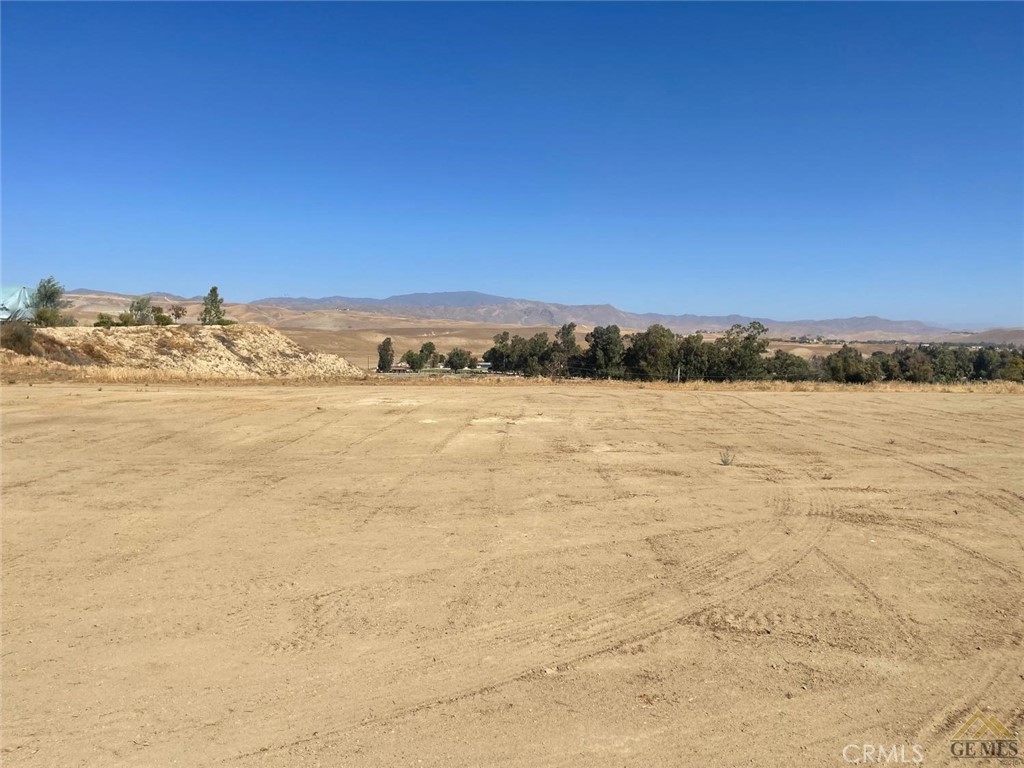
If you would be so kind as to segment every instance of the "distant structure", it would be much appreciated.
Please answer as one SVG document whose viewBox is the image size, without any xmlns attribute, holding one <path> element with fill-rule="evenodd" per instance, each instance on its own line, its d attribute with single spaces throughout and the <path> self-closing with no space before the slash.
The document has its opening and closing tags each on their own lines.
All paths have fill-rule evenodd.
<svg viewBox="0 0 1024 768">
<path fill-rule="evenodd" d="M 30 304 L 31 298 L 26 286 L 10 287 L 0 287 L 0 322 L 20 320 L 30 320 L 33 316 L 33 310 Z"/>
</svg>

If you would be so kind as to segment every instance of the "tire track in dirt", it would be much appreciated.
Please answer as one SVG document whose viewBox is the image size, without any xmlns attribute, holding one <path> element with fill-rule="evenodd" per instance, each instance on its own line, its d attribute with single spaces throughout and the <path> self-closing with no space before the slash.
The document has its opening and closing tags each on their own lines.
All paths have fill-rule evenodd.
<svg viewBox="0 0 1024 768">
<path fill-rule="evenodd" d="M 582 609 L 576 604 L 565 605 L 518 620 L 481 626 L 452 638 L 437 638 L 389 657 L 393 677 L 403 669 L 416 669 L 418 687 L 425 687 L 422 700 L 396 706 L 385 680 L 372 688 L 383 692 L 322 726 L 318 735 L 289 740 L 285 731 L 269 736 L 269 746 L 237 755 L 237 759 L 333 738 L 358 725 L 385 722 L 428 708 L 470 697 L 530 676 L 547 667 L 564 668 L 594 656 L 634 644 L 691 620 L 702 610 L 750 590 L 770 584 L 801 561 L 828 532 L 831 523 L 805 515 L 798 529 L 776 530 L 770 555 L 762 561 L 728 552 L 707 555 L 682 567 L 681 580 L 693 586 L 689 592 L 659 590 L 651 586 L 602 596 Z M 459 660 L 452 668 L 439 667 L 437 658 Z M 300 706 L 303 700 L 298 698 L 289 705 Z M 493 671 L 483 665 L 497 664 Z"/>
<path fill-rule="evenodd" d="M 954 701 L 926 716 L 912 741 L 923 746 L 927 755 L 937 752 L 948 754 L 949 739 L 976 709 L 980 708 L 990 691 L 1002 681 L 1019 680 L 1024 670 L 1024 653 L 1019 652 L 1015 655 L 990 658 L 980 670 L 974 669 L 965 691 Z M 1018 700 L 1004 702 L 1004 706 L 1009 707 L 1016 705 Z M 1021 685 L 1012 683 L 1020 694 Z"/>
<path fill-rule="evenodd" d="M 906 617 L 889 601 L 882 597 L 879 593 L 841 564 L 818 547 L 814 547 L 813 554 L 816 556 L 844 580 L 853 586 L 875 604 L 882 613 L 890 617 L 896 624 L 903 639 L 916 658 L 921 658 L 924 653 L 921 636 Z"/>
<path fill-rule="evenodd" d="M 469 415 L 464 418 L 452 429 L 446 432 L 437 443 L 431 446 L 424 457 L 420 459 L 395 481 L 394 486 L 399 488 L 404 487 L 406 483 L 421 473 L 430 461 L 435 460 L 462 434 L 472 427 L 476 417 Z M 375 432 L 364 437 L 348 445 L 348 449 L 364 442 L 377 434 L 385 434 L 421 406 L 417 406 Z M 384 507 L 379 506 L 374 508 L 353 526 L 353 533 L 361 533 L 379 514 Z M 511 397 L 497 398 L 494 402 L 502 402 L 515 399 Z M 421 504 L 413 509 L 421 508 L 425 504 Z M 524 412 L 521 407 L 520 413 Z"/>
<path fill-rule="evenodd" d="M 1015 567 L 960 543 L 930 531 L 921 524 L 882 515 L 870 515 L 866 516 L 862 513 L 845 512 L 834 516 L 846 523 L 873 523 L 893 525 L 934 540 L 990 565 L 1001 572 L 1019 580 L 1022 576 L 1021 570 Z M 965 483 L 974 483 L 983 484 L 985 481 L 971 473 L 961 469 L 937 462 L 914 461 L 897 453 L 896 449 L 887 450 L 881 446 L 858 446 L 818 437 L 824 442 L 848 448 L 872 455 L 887 455 L 895 460 L 940 478 L 955 485 L 961 491 Z M 1018 546 L 1024 549 L 1024 545 L 1018 536 Z M 772 413 L 766 409 L 758 409 L 768 413 Z M 741 398 L 737 398 L 742 402 L 746 402 Z M 811 436 L 805 436 L 809 441 Z"/>
<path fill-rule="evenodd" d="M 819 417 L 817 422 L 808 422 L 802 419 L 787 418 L 769 409 L 753 405 L 740 396 L 728 395 L 755 410 L 772 416 L 781 422 L 791 426 L 814 429 L 814 434 L 802 433 L 794 436 L 808 442 L 817 441 L 871 455 L 888 456 L 896 460 L 950 481 L 959 483 L 968 480 L 975 482 L 985 482 L 980 478 L 965 470 L 936 462 L 924 463 L 916 462 L 901 455 L 898 449 L 870 443 L 848 434 L 843 434 L 841 439 L 853 442 L 844 442 L 821 435 L 822 424 Z M 833 425 L 844 425 L 852 427 L 859 432 L 863 424 L 843 420 L 830 414 L 828 424 Z M 915 436 L 914 444 L 927 444 L 937 448 L 943 452 L 957 454 L 962 452 L 947 445 L 926 443 Z"/>
<path fill-rule="evenodd" d="M 862 618 L 853 612 L 840 610 L 822 611 L 781 611 L 738 610 L 717 606 L 698 614 L 686 623 L 706 631 L 755 636 L 771 636 L 773 640 L 779 640 L 799 646 L 823 645 L 827 647 L 850 652 L 863 652 L 864 648 L 859 638 L 843 633 L 832 639 L 822 636 L 822 626 L 855 627 Z"/>
<path fill-rule="evenodd" d="M 1005 576 L 1009 576 L 1016 581 L 1021 581 L 1023 577 L 1020 569 L 972 548 L 927 529 L 923 524 L 902 520 L 893 521 L 896 526 L 951 548 L 978 561 L 984 562 Z"/>
<path fill-rule="evenodd" d="M 501 430 L 501 439 L 498 452 L 500 458 L 504 460 L 509 454 L 512 437 L 512 428 L 516 424 L 507 424 L 505 429 Z M 517 422 L 525 417 L 525 407 L 521 406 L 512 421 Z M 574 412 L 574 406 L 570 406 L 570 409 L 567 418 L 571 420 Z"/>
<path fill-rule="evenodd" d="M 928 529 L 924 524 L 881 514 L 853 512 L 838 509 L 834 506 L 816 508 L 812 506 L 804 514 L 815 516 L 825 516 L 836 521 L 852 525 L 873 525 L 894 527 L 952 548 L 963 554 L 987 564 L 1005 576 L 1009 576 L 1018 581 L 1022 579 L 1022 573 L 1020 569 L 961 543 Z M 780 511 L 779 514 L 790 515 L 792 511 Z M 773 502 L 779 505 L 785 502 Z"/>
<path fill-rule="evenodd" d="M 267 651 L 272 654 L 291 652 L 301 653 L 338 646 L 331 638 L 343 636 L 342 617 L 345 613 L 344 602 L 347 598 L 358 599 L 359 595 L 368 591 L 384 594 L 396 589 L 406 591 L 408 586 L 425 582 L 444 582 L 472 565 L 462 564 L 440 568 L 431 568 L 408 573 L 397 579 L 387 578 L 364 582 L 348 587 L 292 597 L 293 608 L 299 628 L 285 639 L 271 643 Z M 585 553 L 592 554 L 598 550 L 618 550 L 628 545 L 647 544 L 654 553 L 656 562 L 673 567 L 679 564 L 677 559 L 666 560 L 658 546 L 665 541 L 683 539 L 716 531 L 735 529 L 751 530 L 751 522 L 746 521 L 671 530 L 667 532 L 630 538 L 617 538 L 613 541 L 553 547 L 522 555 L 511 555 L 487 561 L 502 571 L 502 564 L 514 562 L 519 565 L 529 561 L 543 562 L 556 558 L 563 559 Z M 246 623 L 235 625 L 236 630 L 243 631 L 260 619 L 252 615 Z M 218 587 L 196 592 L 197 596 L 208 594 L 220 594 L 224 591 Z M 312 623 L 321 626 L 324 631 L 312 632 L 308 628 Z M 730 552 L 728 559 L 734 559 L 743 552 L 736 550 Z M 284 580 L 284 588 L 294 589 L 294 582 Z M 327 617 L 314 620 L 310 617 L 314 612 Z M 262 594 L 262 589 L 252 589 L 253 594 Z"/>
</svg>

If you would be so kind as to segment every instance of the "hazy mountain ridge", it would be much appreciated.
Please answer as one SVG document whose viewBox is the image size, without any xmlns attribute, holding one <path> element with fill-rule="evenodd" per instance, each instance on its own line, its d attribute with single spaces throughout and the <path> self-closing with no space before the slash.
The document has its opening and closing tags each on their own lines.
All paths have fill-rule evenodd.
<svg viewBox="0 0 1024 768">
<path fill-rule="evenodd" d="M 246 303 L 225 303 L 229 315 L 242 322 L 259 323 L 281 328 L 311 328 L 323 330 L 350 328 L 358 313 L 360 327 L 373 327 L 372 317 L 380 315 L 382 328 L 396 322 L 447 321 L 513 328 L 518 326 L 555 327 L 573 321 L 584 330 L 592 326 L 615 324 L 627 331 L 647 328 L 657 322 L 681 333 L 724 330 L 736 323 L 746 323 L 756 319 L 766 325 L 774 338 L 820 337 L 853 341 L 888 340 L 953 342 L 973 344 L 1024 344 L 1024 328 L 995 328 L 982 331 L 953 330 L 916 320 L 892 320 L 876 316 L 787 321 L 733 314 L 716 316 L 691 314 L 631 313 L 608 304 L 570 305 L 511 298 L 470 291 L 404 294 L 381 299 L 332 296 L 321 298 L 272 297 Z M 67 293 L 73 304 L 71 311 L 82 322 L 92 322 L 98 312 L 117 313 L 126 309 L 133 296 L 107 291 L 76 289 Z M 183 303 L 190 309 L 185 322 L 195 322 L 203 298 L 199 296 L 186 298 L 165 292 L 150 292 L 158 304 Z"/>
<path fill-rule="evenodd" d="M 588 305 L 569 305 L 503 297 L 469 291 L 457 292 L 405 294 L 381 299 L 371 299 L 334 296 L 321 299 L 276 297 L 249 302 L 254 305 L 269 305 L 304 311 L 336 309 L 357 309 L 365 311 L 384 311 L 417 317 L 515 325 L 559 325 L 570 322 L 588 326 L 616 324 L 622 328 L 643 328 L 658 323 L 682 333 L 698 331 L 722 331 L 737 323 L 745 324 L 755 319 L 768 326 L 773 336 L 793 336 L 854 337 L 880 339 L 936 337 L 950 333 L 949 329 L 914 320 L 894 320 L 873 316 L 811 320 L 785 321 L 734 314 L 717 316 L 688 314 L 634 313 L 625 311 L 608 304 Z"/>
</svg>

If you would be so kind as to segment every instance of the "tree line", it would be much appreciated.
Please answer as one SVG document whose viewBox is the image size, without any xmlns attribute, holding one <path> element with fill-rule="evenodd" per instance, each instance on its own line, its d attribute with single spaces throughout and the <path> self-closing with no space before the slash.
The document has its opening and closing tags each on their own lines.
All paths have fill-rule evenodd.
<svg viewBox="0 0 1024 768">
<path fill-rule="evenodd" d="M 822 381 L 865 383 L 878 381 L 947 382 L 986 380 L 1024 381 L 1024 354 L 1012 347 L 973 348 L 946 344 L 929 344 L 901 347 L 892 352 L 876 352 L 867 357 L 848 344 L 831 354 L 807 359 L 780 349 L 769 355 L 768 328 L 755 320 L 747 325 L 735 324 L 716 340 L 706 340 L 700 332 L 682 336 L 661 325 L 652 325 L 645 331 L 626 335 L 615 325 L 595 327 L 585 338 L 586 346 L 577 343 L 575 323 L 564 324 L 551 339 L 545 331 L 528 338 L 504 332 L 494 337 L 494 345 L 481 355 L 492 371 L 517 375 L 651 381 L 726 381 L 749 380 Z M 475 360 L 466 350 L 454 349 L 448 356 L 438 355 L 434 343 L 426 342 L 418 353 L 409 349 L 401 358 L 414 371 L 443 364 L 454 370 L 476 366 Z M 395 358 L 390 337 L 378 347 L 380 372 L 390 370 Z"/>
<path fill-rule="evenodd" d="M 94 327 L 113 327 L 151 325 L 167 326 L 187 316 L 187 308 L 180 304 L 173 304 L 167 308 L 154 304 L 150 296 L 141 296 L 132 300 L 128 308 L 116 315 L 101 312 L 97 314 L 97 320 L 93 323 Z M 71 306 L 71 302 L 65 299 L 66 289 L 55 277 L 50 276 L 40 280 L 29 298 L 29 305 L 33 312 L 32 321 L 34 325 L 42 327 L 76 326 L 76 318 L 62 311 Z M 212 286 L 203 300 L 203 306 L 197 321 L 204 325 L 234 325 L 234 321 L 226 319 L 223 301 L 216 286 Z"/>
<path fill-rule="evenodd" d="M 150 296 L 141 296 L 131 302 L 128 309 L 120 313 L 116 317 L 108 313 L 98 313 L 97 320 L 92 324 L 96 327 L 127 327 L 147 325 L 167 326 L 184 318 L 187 314 L 187 308 L 180 304 L 171 305 L 166 313 L 162 306 L 153 304 Z M 198 317 L 198 322 L 202 325 L 228 325 L 236 322 L 226 319 L 223 307 L 224 299 L 219 295 L 218 286 L 212 286 L 203 300 L 203 307 Z"/>
<path fill-rule="evenodd" d="M 468 351 L 457 347 L 451 350 L 447 355 L 439 353 L 434 343 L 428 341 L 423 344 L 418 352 L 409 349 L 400 357 L 400 362 L 407 364 L 411 371 L 417 372 L 427 368 L 444 367 L 454 371 L 477 367 L 478 359 Z M 377 346 L 378 356 L 377 372 L 390 372 L 394 365 L 394 349 L 392 339 L 388 336 Z"/>
</svg>

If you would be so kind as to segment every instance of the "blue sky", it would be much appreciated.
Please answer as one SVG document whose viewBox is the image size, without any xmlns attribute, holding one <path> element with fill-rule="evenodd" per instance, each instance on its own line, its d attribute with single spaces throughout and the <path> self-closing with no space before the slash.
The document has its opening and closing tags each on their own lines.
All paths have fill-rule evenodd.
<svg viewBox="0 0 1024 768">
<path fill-rule="evenodd" d="M 2 281 L 32 283 L 51 273 L 67 285 L 132 293 L 159 290 L 197 296 L 216 283 L 229 301 L 276 295 L 384 296 L 415 291 L 469 290 L 568 303 L 610 303 L 634 311 L 732 313 L 793 320 L 871 314 L 963 324 L 1024 325 L 1024 6 L 1017 3 L 632 4 L 628 3 L 154 3 L 2 3 Z"/>
</svg>

